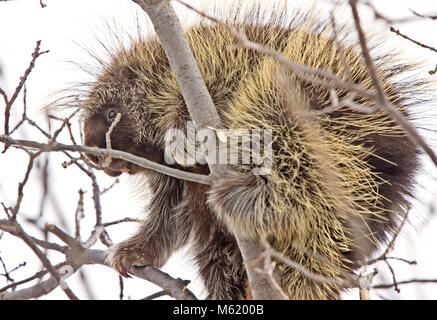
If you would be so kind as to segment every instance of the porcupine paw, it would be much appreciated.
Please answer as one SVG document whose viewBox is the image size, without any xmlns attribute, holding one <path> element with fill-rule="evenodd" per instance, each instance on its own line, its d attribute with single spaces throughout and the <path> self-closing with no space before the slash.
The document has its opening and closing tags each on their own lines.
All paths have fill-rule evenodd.
<svg viewBox="0 0 437 320">
<path fill-rule="evenodd" d="M 109 253 L 108 258 L 110 265 L 121 275 L 125 277 L 130 277 L 131 269 L 132 266 L 147 266 L 152 265 L 151 260 L 148 256 L 147 252 L 141 247 L 135 244 L 130 243 L 129 241 L 125 241 L 118 244 L 114 245 L 109 249 Z"/>
</svg>

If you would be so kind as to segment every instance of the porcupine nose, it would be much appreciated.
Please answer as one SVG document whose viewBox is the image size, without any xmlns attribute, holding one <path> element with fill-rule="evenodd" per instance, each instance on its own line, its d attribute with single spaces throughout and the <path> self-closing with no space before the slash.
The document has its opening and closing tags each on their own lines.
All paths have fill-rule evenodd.
<svg viewBox="0 0 437 320">
<path fill-rule="evenodd" d="M 84 130 L 84 144 L 89 147 L 95 147 L 105 149 L 106 145 L 105 134 L 103 133 L 105 128 L 102 126 L 99 127 L 99 121 L 90 121 L 85 123 Z M 115 160 L 111 159 L 108 164 L 107 161 L 103 156 L 96 156 L 89 153 L 85 153 L 86 157 L 92 162 L 100 166 L 104 167 L 103 170 L 106 174 L 112 177 L 116 177 L 120 175 L 124 172 L 125 167 L 125 163 L 119 160 Z"/>
<path fill-rule="evenodd" d="M 86 129 L 90 126 L 86 126 L 84 131 L 85 135 L 84 142 L 85 146 L 89 147 L 106 148 L 104 139 L 99 138 L 99 136 L 95 134 L 95 132 Z M 96 156 L 92 154 L 86 153 L 86 157 L 91 161 L 96 164 L 101 164 L 103 159 L 101 156 Z"/>
</svg>

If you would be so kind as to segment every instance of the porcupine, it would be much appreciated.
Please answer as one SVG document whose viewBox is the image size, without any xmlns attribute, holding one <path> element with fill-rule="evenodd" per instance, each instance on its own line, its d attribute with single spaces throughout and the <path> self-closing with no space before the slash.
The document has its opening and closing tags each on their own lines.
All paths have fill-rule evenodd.
<svg viewBox="0 0 437 320">
<path fill-rule="evenodd" d="M 348 98 L 376 112 L 364 113 L 348 107 L 329 108 L 332 102 L 330 88 L 280 66 L 275 59 L 246 48 L 235 47 L 236 42 L 222 26 L 204 21 L 185 30 L 187 39 L 225 128 L 272 129 L 272 171 L 265 175 L 253 175 L 253 165 L 232 165 L 226 174 L 210 186 L 178 179 L 143 168 L 123 160 L 113 159 L 104 171 L 111 176 L 117 176 L 124 172 L 146 179 L 152 195 L 146 209 L 148 216 L 133 236 L 113 247 L 110 256 L 111 265 L 122 275 L 128 276 L 129 266 L 136 263 L 161 267 L 174 252 L 190 242 L 193 250 L 193 257 L 210 299 L 242 299 L 250 297 L 247 278 L 242 259 L 234 234 L 250 238 L 265 236 L 275 249 L 312 272 L 329 279 L 342 280 L 346 271 L 352 271 L 370 256 L 393 232 L 406 213 L 415 173 L 418 167 L 418 148 L 410 142 L 399 126 L 381 111 L 375 110 L 375 102 L 358 94 L 354 98 L 346 89 L 335 89 L 339 99 Z M 87 146 L 106 147 L 105 135 L 118 112 L 122 117 L 111 133 L 112 148 L 128 152 L 165 165 L 165 136 L 169 129 L 185 129 L 190 117 L 176 80 L 156 34 L 131 40 L 129 47 L 122 47 L 113 52 L 90 88 L 82 107 L 84 141 Z M 254 42 L 263 44 L 295 62 L 330 71 L 371 91 L 372 85 L 357 41 L 351 41 L 345 35 L 353 31 L 347 26 L 339 26 L 335 37 L 328 21 L 316 18 L 314 14 L 297 14 L 290 19 L 286 14 L 273 10 L 266 16 L 256 7 L 241 16 L 241 12 L 227 20 Z M 408 118 L 419 104 L 424 82 L 419 79 L 400 80 L 402 74 L 414 70 L 416 64 L 402 62 L 395 53 L 379 53 L 376 41 L 370 48 L 375 58 L 377 71 L 389 100 Z M 322 281 L 306 276 L 290 266 L 279 263 L 281 287 L 291 299 L 334 299 L 339 297 L 342 287 L 335 281 Z M 174 164 L 174 168 L 202 174 L 210 174 L 207 165 L 197 163 L 191 166 Z M 102 160 L 89 154 L 91 160 L 97 163 Z"/>
</svg>

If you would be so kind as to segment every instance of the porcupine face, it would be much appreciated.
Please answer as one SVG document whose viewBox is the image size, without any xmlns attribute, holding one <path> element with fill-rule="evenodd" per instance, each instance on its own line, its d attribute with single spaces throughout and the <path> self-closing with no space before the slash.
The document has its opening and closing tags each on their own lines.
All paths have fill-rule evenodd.
<svg viewBox="0 0 437 320">
<path fill-rule="evenodd" d="M 107 148 L 106 138 L 106 134 L 119 113 L 122 116 L 113 129 L 110 136 L 111 145 L 111 149 L 124 151 L 156 162 L 160 162 L 161 154 L 158 149 L 145 141 L 138 142 L 133 113 L 132 102 L 132 95 L 134 94 L 136 77 L 133 71 L 127 66 L 109 68 L 96 82 L 87 100 L 84 104 L 84 143 L 86 146 L 103 148 Z M 118 176 L 124 172 L 130 174 L 135 174 L 145 169 L 134 164 L 121 159 L 114 159 L 104 168 L 104 172 L 113 177 Z M 104 159 L 88 154 L 87 157 L 93 162 L 97 164 L 102 164 Z"/>
</svg>

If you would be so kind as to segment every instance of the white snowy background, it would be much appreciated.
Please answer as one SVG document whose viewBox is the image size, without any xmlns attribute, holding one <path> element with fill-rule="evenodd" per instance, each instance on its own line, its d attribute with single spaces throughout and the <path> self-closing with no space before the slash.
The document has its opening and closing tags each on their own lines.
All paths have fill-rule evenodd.
<svg viewBox="0 0 437 320">
<path fill-rule="evenodd" d="M 45 120 L 41 108 L 54 98 L 50 95 L 58 89 L 65 88 L 76 81 L 90 80 L 88 75 L 67 61 L 83 64 L 91 61 L 80 47 L 85 46 L 104 56 L 96 40 L 107 37 L 105 21 L 114 21 L 124 29 L 131 30 L 136 24 L 136 12 L 146 28 L 150 27 L 141 11 L 132 2 L 124 0 L 43 0 L 47 7 L 41 8 L 39 0 L 0 1 L 0 65 L 2 69 L 0 85 L 10 97 L 29 63 L 37 40 L 42 40 L 41 50 L 51 50 L 37 59 L 36 65 L 26 82 L 28 117 L 42 124 Z M 418 261 L 416 266 L 392 262 L 398 281 L 416 278 L 437 279 L 437 258 L 436 245 L 437 221 L 432 214 L 437 194 L 437 172 L 427 157 L 423 157 L 424 166 L 418 180 L 417 197 L 410 215 L 411 220 L 397 241 L 395 251 L 390 255 Z M 51 195 L 44 209 L 42 224 L 46 221 L 56 224 L 71 234 L 74 230 L 74 217 L 80 188 L 85 191 L 85 217 L 82 222 L 82 238 L 86 240 L 94 223 L 91 181 L 73 165 L 64 170 L 60 164 L 67 159 L 63 155 L 51 153 L 50 158 L 49 191 Z M 83 289 L 78 272 L 66 281 L 72 290 L 82 299 L 119 299 L 119 276 L 109 268 L 101 266 L 85 266 L 83 270 L 90 290 Z M 119 184 L 102 196 L 103 220 L 107 222 L 126 217 L 138 217 L 142 215 L 144 203 L 135 198 L 128 184 L 128 178 L 121 176 Z M 11 149 L 5 154 L 0 154 L 0 201 L 10 206 L 15 204 L 18 183 L 23 178 L 28 158 L 22 151 Z M 19 239 L 4 233 L 0 241 L 0 255 L 9 269 L 26 261 L 26 266 L 11 274 L 16 281 L 32 275 L 41 268 L 40 263 L 31 250 Z M 388 32 L 388 24 L 371 20 L 371 12 L 363 8 L 360 12 L 367 17 L 368 25 L 384 31 L 395 47 L 405 52 L 413 61 L 424 60 L 427 70 L 433 70 L 437 63 L 437 53 L 421 48 Z M 18 216 L 28 232 L 37 237 L 42 237 L 41 231 L 25 223 L 23 218 L 38 218 L 42 191 L 41 178 L 35 169 L 24 191 L 25 197 Z M 411 16 L 410 8 L 421 13 L 437 13 L 437 0 L 410 1 L 406 0 L 379 0 L 373 2 L 376 8 L 391 18 Z M 200 298 L 204 296 L 203 289 L 187 251 L 182 251 L 173 256 L 163 269 L 175 278 L 179 277 L 192 280 L 189 288 Z M 437 284 L 401 286 L 399 295 L 393 289 L 372 291 L 372 298 L 407 299 L 437 299 Z M 411 22 L 395 25 L 404 33 L 431 46 L 437 47 L 437 21 L 429 19 L 417 19 Z M 138 299 L 161 290 L 157 287 L 139 279 L 126 279 L 124 289 L 125 298 Z M 132 222 L 108 228 L 109 234 L 115 243 L 128 237 L 136 228 Z M 43 136 L 28 126 L 19 132 L 19 137 L 44 141 Z M 374 283 L 391 282 L 391 276 L 384 264 L 378 264 L 380 272 Z M 20 118 L 22 110 L 22 94 L 13 107 L 11 121 L 13 126 Z M 184 24 L 191 23 L 193 15 L 176 3 L 175 7 Z M 113 184 L 113 179 L 97 171 L 101 189 Z M 65 295 L 59 288 L 41 299 L 66 299 Z M 49 257 L 53 264 L 63 261 L 63 256 L 49 251 Z M 206 8 L 211 1 L 188 1 L 200 8 Z M 357 299 L 358 295 L 355 289 L 343 295 L 344 299 Z M 328 10 L 333 2 L 320 0 L 321 10 Z M 308 5 L 311 1 L 290 1 L 291 6 Z M 339 16 L 343 19 L 350 19 L 347 5 Z M 0 126 L 4 127 L 3 106 L 0 112 Z M 0 288 L 7 284 L 4 277 L 0 277 Z M 65 134 L 60 140 L 69 143 L 68 138 Z M 425 125 L 432 129 L 432 122 Z M 50 241 L 58 241 L 53 236 Z M 431 140 L 432 147 L 437 147 Z M 96 248 L 104 248 L 101 244 Z M 0 265 L 0 273 L 4 272 Z"/>
</svg>

